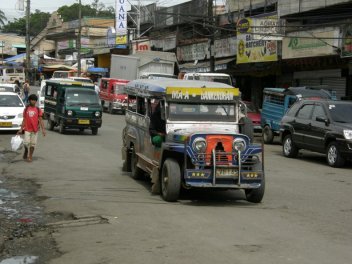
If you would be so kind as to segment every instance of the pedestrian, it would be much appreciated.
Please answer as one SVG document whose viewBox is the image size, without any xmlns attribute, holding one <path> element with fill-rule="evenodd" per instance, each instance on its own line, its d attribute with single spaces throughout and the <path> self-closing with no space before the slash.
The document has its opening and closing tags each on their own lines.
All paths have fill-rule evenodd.
<svg viewBox="0 0 352 264">
<path fill-rule="evenodd" d="M 28 101 L 28 97 L 30 90 L 29 81 L 27 78 L 23 86 L 23 100 L 26 104 L 30 103 Z"/>
<path fill-rule="evenodd" d="M 33 161 L 32 160 L 34 149 L 37 143 L 38 132 L 39 130 L 39 124 L 42 131 L 43 136 L 47 135 L 46 134 L 42 117 L 42 112 L 36 105 L 38 98 L 35 94 L 31 94 L 28 98 L 29 103 L 24 110 L 23 115 L 23 119 L 22 123 L 21 128 L 16 134 L 24 134 L 24 145 L 25 149 L 24 151 L 23 158 L 29 162 Z"/>
<path fill-rule="evenodd" d="M 19 81 L 20 80 L 15 80 L 15 94 L 16 92 L 19 96 L 21 93 L 21 87 Z"/>
</svg>

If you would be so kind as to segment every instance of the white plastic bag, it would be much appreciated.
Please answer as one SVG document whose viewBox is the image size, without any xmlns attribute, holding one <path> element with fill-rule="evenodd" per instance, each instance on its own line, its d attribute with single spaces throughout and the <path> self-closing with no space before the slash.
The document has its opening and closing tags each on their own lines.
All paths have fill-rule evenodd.
<svg viewBox="0 0 352 264">
<path fill-rule="evenodd" d="M 15 151 L 20 150 L 23 144 L 23 140 L 21 136 L 17 135 L 11 138 L 11 145 L 12 151 Z"/>
</svg>

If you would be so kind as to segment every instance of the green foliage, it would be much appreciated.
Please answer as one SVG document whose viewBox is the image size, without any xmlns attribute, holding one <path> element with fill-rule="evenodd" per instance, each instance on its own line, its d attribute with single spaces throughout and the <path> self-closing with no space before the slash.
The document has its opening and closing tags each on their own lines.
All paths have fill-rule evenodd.
<svg viewBox="0 0 352 264">
<path fill-rule="evenodd" d="M 94 0 L 92 4 L 90 5 L 81 5 L 81 16 L 84 17 L 101 17 L 114 18 L 114 8 L 110 6 L 106 8 L 104 4 L 99 2 L 99 0 Z M 80 4 L 76 3 L 70 6 L 63 6 L 58 9 L 58 13 L 59 13 L 64 22 L 75 20 L 79 19 L 78 18 L 79 5 Z"/>
<path fill-rule="evenodd" d="M 5 25 L 5 21 L 7 21 L 7 19 L 4 12 L 1 10 L 0 11 L 0 28 Z"/>
<path fill-rule="evenodd" d="M 41 12 L 40 10 L 35 10 L 35 13 L 31 13 L 30 18 L 30 34 L 31 36 L 35 36 L 38 34 L 45 28 L 50 17 L 50 13 Z M 3 32 L 11 33 L 15 33 L 21 35 L 25 35 L 26 33 L 26 21 L 25 17 L 21 17 L 23 18 L 16 19 L 12 22 L 10 22 L 3 27 Z"/>
</svg>

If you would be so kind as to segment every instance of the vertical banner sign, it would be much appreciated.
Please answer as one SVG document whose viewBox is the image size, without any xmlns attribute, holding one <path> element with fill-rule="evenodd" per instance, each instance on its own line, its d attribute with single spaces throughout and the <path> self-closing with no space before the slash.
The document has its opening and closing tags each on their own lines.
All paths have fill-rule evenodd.
<svg viewBox="0 0 352 264">
<path fill-rule="evenodd" d="M 116 43 L 117 47 L 125 48 L 127 44 L 127 0 L 116 0 Z"/>
</svg>

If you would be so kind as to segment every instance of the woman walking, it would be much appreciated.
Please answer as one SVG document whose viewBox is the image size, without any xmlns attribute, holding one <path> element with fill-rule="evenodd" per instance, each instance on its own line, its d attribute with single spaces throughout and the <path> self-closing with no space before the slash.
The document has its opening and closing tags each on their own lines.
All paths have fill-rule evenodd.
<svg viewBox="0 0 352 264">
<path fill-rule="evenodd" d="M 30 90 L 29 84 L 29 80 L 27 78 L 23 86 L 23 100 L 25 104 L 28 104 L 28 98 Z"/>
</svg>

